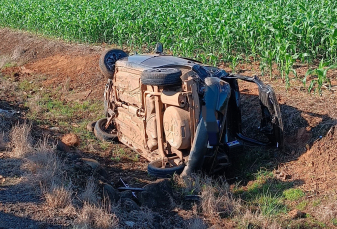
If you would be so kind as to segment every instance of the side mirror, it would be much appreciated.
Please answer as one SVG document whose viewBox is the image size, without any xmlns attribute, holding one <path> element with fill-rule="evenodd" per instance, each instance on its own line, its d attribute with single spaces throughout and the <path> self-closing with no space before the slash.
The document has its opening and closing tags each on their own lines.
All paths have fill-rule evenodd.
<svg viewBox="0 0 337 229">
<path fill-rule="evenodd" d="M 158 54 L 162 54 L 163 52 L 163 44 L 159 42 L 156 44 L 155 51 L 155 53 Z"/>
</svg>

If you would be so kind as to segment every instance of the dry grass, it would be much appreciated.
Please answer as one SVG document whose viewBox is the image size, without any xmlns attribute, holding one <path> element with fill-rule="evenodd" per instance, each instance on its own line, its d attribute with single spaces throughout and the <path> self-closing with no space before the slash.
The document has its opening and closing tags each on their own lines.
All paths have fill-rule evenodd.
<svg viewBox="0 0 337 229">
<path fill-rule="evenodd" d="M 188 221 L 187 222 L 185 228 L 192 229 L 204 229 L 208 228 L 204 221 L 200 218 L 193 218 Z"/>
<path fill-rule="evenodd" d="M 271 218 L 267 217 L 263 215 L 259 212 L 257 211 L 253 213 L 249 210 L 248 210 L 242 215 L 238 215 L 236 218 L 236 220 L 240 223 L 238 224 L 244 228 L 252 228 L 271 229 L 278 229 L 282 228 L 281 225 Z"/>
<path fill-rule="evenodd" d="M 175 180 L 179 185 L 183 187 L 183 193 L 186 194 L 201 195 L 201 200 L 200 207 L 204 215 L 213 217 L 217 217 L 221 214 L 227 216 L 232 215 L 239 212 L 241 207 L 240 201 L 235 199 L 230 192 L 228 184 L 220 180 L 213 180 L 212 178 L 205 176 L 201 174 L 193 174 L 192 176 L 183 178 L 183 179 L 176 176 Z"/>
<path fill-rule="evenodd" d="M 204 180 L 204 185 L 201 194 L 202 201 L 201 202 L 201 207 L 204 214 L 211 216 L 216 216 L 220 214 L 227 216 L 229 216 L 239 212 L 241 205 L 239 201 L 234 199 L 229 189 L 228 184 L 221 181 L 213 181 L 209 178 L 206 177 Z"/>
<path fill-rule="evenodd" d="M 41 112 L 42 112 L 43 109 L 42 108 L 40 104 L 39 103 L 41 100 L 41 96 L 38 94 L 33 97 L 29 98 L 27 102 L 27 105 L 32 113 L 33 114 L 37 114 Z"/>
<path fill-rule="evenodd" d="M 72 189 L 72 185 L 71 183 L 66 186 L 53 183 L 50 188 L 46 188 L 47 191 L 44 192 L 44 197 L 46 201 L 47 206 L 51 208 L 59 208 L 63 209 L 67 207 L 72 206 L 72 196 L 73 192 Z"/>
<path fill-rule="evenodd" d="M 5 140 L 5 133 L 3 132 L 1 133 L 0 134 L 0 150 L 5 150 L 7 148 L 7 144 Z"/>
<path fill-rule="evenodd" d="M 0 68 L 4 67 L 5 66 L 9 63 L 10 63 L 11 59 L 11 57 L 10 56 L 6 56 L 2 55 L 1 57 L 0 55 Z"/>
<path fill-rule="evenodd" d="M 110 212 L 110 207 L 108 206 L 99 207 L 85 202 L 82 209 L 80 210 L 74 223 L 74 228 L 95 228 L 104 229 L 113 228 L 117 228 L 118 226 L 119 221 L 116 215 Z"/>
<path fill-rule="evenodd" d="M 32 173 L 32 177 L 30 179 L 32 182 L 32 184 L 40 183 L 44 186 L 51 186 L 52 182 L 57 183 L 61 183 L 64 178 L 64 164 L 57 156 L 55 152 L 55 146 L 50 146 L 48 143 L 48 138 L 45 138 L 39 142 L 35 148 L 34 152 L 28 156 L 27 155 L 27 160 L 25 164 L 24 163 L 24 168 L 28 170 Z"/>
<path fill-rule="evenodd" d="M 71 78 L 69 77 L 67 77 L 63 85 L 63 88 L 62 88 L 64 92 L 68 92 L 70 89 L 70 84 Z"/>
<path fill-rule="evenodd" d="M 337 219 L 337 204 L 336 200 L 330 200 L 332 201 L 327 204 L 323 204 L 317 208 L 316 212 L 318 216 L 319 219 L 324 222 L 329 224 L 333 219 Z"/>
<path fill-rule="evenodd" d="M 94 177 L 91 176 L 86 184 L 86 186 L 84 192 L 79 195 L 81 196 L 79 196 L 82 201 L 92 204 L 97 204 L 97 187 L 94 181 Z"/>
<path fill-rule="evenodd" d="M 12 150 L 12 156 L 20 158 L 25 157 L 25 156 L 33 151 L 32 142 L 31 129 L 31 125 L 27 124 L 28 123 L 24 123 L 22 124 L 18 124 L 13 127 L 10 133 L 10 139 L 11 143 L 10 143 Z"/>
</svg>

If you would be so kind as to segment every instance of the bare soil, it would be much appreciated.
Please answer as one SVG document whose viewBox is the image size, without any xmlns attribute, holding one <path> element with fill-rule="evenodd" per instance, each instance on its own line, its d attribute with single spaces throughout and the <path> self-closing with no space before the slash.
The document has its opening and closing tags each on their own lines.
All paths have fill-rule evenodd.
<svg viewBox="0 0 337 229">
<path fill-rule="evenodd" d="M 254 62 L 247 64 L 239 64 L 237 68 L 241 74 L 250 76 L 257 75 L 267 84 L 271 84 L 277 95 L 281 108 L 285 132 L 285 148 L 281 151 L 267 148 L 266 153 L 277 155 L 265 160 L 265 165 L 257 164 L 253 161 L 247 168 L 240 168 L 235 164 L 239 159 L 234 159 L 233 168 L 225 174 L 230 183 L 242 178 L 243 185 L 249 181 L 242 173 L 247 172 L 255 172 L 264 167 L 274 168 L 275 177 L 288 182 L 293 182 L 307 194 L 308 199 L 313 198 L 327 199 L 332 197 L 336 198 L 337 182 L 337 109 L 336 104 L 337 70 L 330 71 L 328 75 L 332 83 L 332 90 L 323 89 L 322 95 L 307 92 L 300 80 L 304 75 L 309 67 L 305 65 L 296 65 L 297 77 L 291 77 L 291 87 L 287 89 L 277 70 L 273 70 L 274 78 L 260 75 L 259 63 Z M 0 29 L 0 61 L 1 75 L 7 75 L 18 81 L 31 80 L 39 76 L 42 80 L 43 87 L 49 90 L 58 90 L 62 87 L 69 87 L 69 91 L 63 94 L 65 100 L 102 100 L 103 91 L 106 80 L 99 70 L 98 61 L 101 52 L 108 47 L 66 43 L 62 41 L 49 39 L 22 32 L 5 29 Z M 117 182 L 120 176 L 124 177 L 131 184 L 141 186 L 151 181 L 146 174 L 147 163 L 144 158 L 136 162 L 128 160 L 114 161 L 92 155 L 103 164 L 111 176 L 113 182 Z M 240 90 L 242 94 L 242 111 L 244 131 L 249 135 L 254 136 L 260 121 L 254 117 L 258 112 L 258 91 L 255 85 L 245 82 L 240 82 Z M 3 196 L 12 196 L 11 203 L 26 201 L 19 199 L 27 195 L 13 187 L 8 195 L 1 191 L 0 206 L 0 222 L 11 221 L 11 217 L 18 217 L 10 210 L 18 207 L 12 207 Z M 27 225 L 36 225 L 28 221 L 34 217 L 27 213 L 17 220 L 27 221 Z M 1 158 L 1 173 L 5 174 L 6 167 L 2 163 L 13 163 Z M 0 96 L 0 109 L 2 100 L 15 101 L 10 95 Z M 245 149 L 261 151 L 265 149 L 246 144 Z M 305 209 L 315 217 L 320 217 L 314 209 Z M 37 208 L 37 203 L 30 201 L 31 208 Z M 8 227 L 16 228 L 14 224 L 7 223 Z M 225 64 L 224 70 L 231 71 Z M 63 221 L 60 225 L 67 225 Z M 14 191 L 18 197 L 14 197 Z M 30 199 L 35 200 L 36 196 Z"/>
</svg>

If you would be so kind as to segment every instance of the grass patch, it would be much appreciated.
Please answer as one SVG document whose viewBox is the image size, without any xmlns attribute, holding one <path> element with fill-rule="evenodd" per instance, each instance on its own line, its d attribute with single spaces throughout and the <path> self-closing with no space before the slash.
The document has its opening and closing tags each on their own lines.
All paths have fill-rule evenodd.
<svg viewBox="0 0 337 229">
<path fill-rule="evenodd" d="M 333 218 L 331 221 L 334 226 L 337 226 L 337 218 Z"/>
<path fill-rule="evenodd" d="M 319 206 L 321 204 L 321 200 L 319 198 L 318 200 L 315 200 L 312 202 L 312 206 L 315 207 Z"/>
<path fill-rule="evenodd" d="M 287 209 L 286 205 L 283 204 L 283 199 L 282 197 L 277 195 L 273 195 L 270 193 L 266 193 L 262 194 L 252 202 L 258 205 L 260 209 L 262 214 L 268 216 L 281 214 L 279 213 L 286 213 L 287 211 Z"/>
<path fill-rule="evenodd" d="M 288 189 L 284 191 L 283 190 L 283 195 L 286 199 L 291 201 L 295 201 L 299 199 L 304 196 L 305 196 L 305 194 L 302 190 L 294 188 L 290 188 L 292 189 Z"/>
<path fill-rule="evenodd" d="M 296 207 L 296 209 L 303 211 L 305 209 L 309 202 L 307 201 L 301 201 Z"/>
<path fill-rule="evenodd" d="M 119 162 L 120 161 L 124 159 L 129 160 L 136 162 L 139 161 L 139 155 L 133 151 L 129 149 L 124 148 L 117 145 L 114 145 L 116 146 L 112 149 L 112 153 L 111 160 Z"/>
</svg>

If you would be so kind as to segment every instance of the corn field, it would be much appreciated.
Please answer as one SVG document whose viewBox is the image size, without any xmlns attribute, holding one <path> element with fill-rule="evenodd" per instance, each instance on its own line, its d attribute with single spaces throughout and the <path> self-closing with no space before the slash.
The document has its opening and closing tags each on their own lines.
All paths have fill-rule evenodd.
<svg viewBox="0 0 337 229">
<path fill-rule="evenodd" d="M 59 37 L 67 40 L 94 43 L 103 43 L 116 44 L 120 46 L 128 46 L 131 50 L 140 51 L 147 47 L 153 47 L 155 43 L 159 41 L 174 54 L 193 58 L 213 64 L 217 64 L 222 61 L 229 62 L 237 61 L 239 57 L 259 59 L 268 66 L 277 61 L 283 73 L 287 74 L 295 60 L 299 60 L 307 62 L 323 58 L 329 64 L 337 63 L 337 1 L 331 0 L 195 0 L 90 0 L 0 0 L 0 26 L 27 30 L 54 37 Z"/>
</svg>

